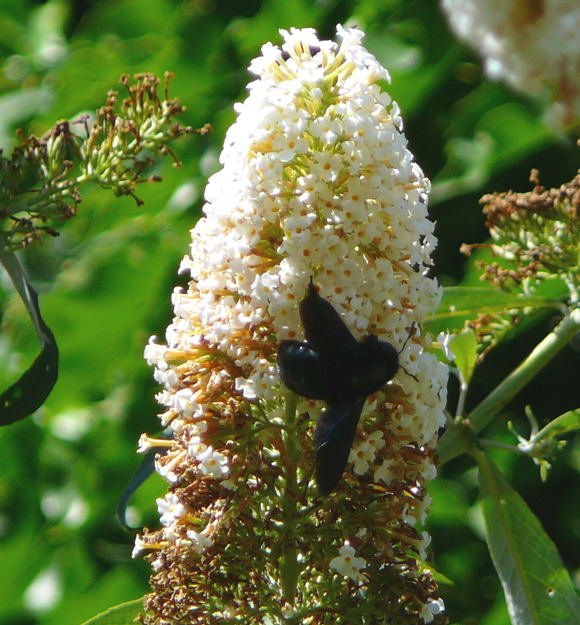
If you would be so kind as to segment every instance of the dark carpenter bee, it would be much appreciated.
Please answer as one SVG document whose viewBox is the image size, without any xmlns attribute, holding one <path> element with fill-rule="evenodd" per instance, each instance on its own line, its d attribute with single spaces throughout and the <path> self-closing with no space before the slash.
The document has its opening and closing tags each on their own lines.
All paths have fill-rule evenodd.
<svg viewBox="0 0 580 625">
<path fill-rule="evenodd" d="M 360 341 L 356 340 L 332 305 L 318 294 L 311 278 L 307 293 L 300 303 L 300 317 L 304 329 L 306 341 L 285 340 L 279 346 L 278 363 L 281 379 L 287 387 L 296 393 L 307 398 L 323 400 L 327 403 L 327 408 L 318 421 L 315 431 L 316 467 L 316 479 L 320 494 L 327 495 L 336 488 L 344 471 L 365 400 L 368 395 L 378 390 L 395 375 L 399 367 L 399 354 L 391 344 L 378 340 L 376 336 L 369 334 Z"/>
</svg>

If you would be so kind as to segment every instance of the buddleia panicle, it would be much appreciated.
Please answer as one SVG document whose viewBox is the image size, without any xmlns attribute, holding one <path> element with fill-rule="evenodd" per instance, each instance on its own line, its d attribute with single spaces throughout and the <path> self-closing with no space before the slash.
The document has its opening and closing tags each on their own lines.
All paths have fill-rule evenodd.
<svg viewBox="0 0 580 625">
<path fill-rule="evenodd" d="M 282 31 L 282 47 L 266 44 L 249 69 L 255 77 L 245 101 L 236 105 L 237 119 L 227 133 L 220 161 L 222 167 L 208 182 L 203 218 L 193 227 L 191 248 L 179 270 L 191 277 L 188 288 L 173 291 L 174 317 L 163 344 L 152 338 L 145 352 L 160 385 L 161 425 L 172 430 L 172 441 L 142 437 L 142 448 L 164 445 L 169 451 L 157 457 L 156 470 L 168 483 L 168 494 L 158 500 L 161 529 L 138 536 L 135 553 L 145 553 L 152 567 L 151 592 L 145 602 L 144 623 L 262 624 L 443 623 L 443 606 L 432 578 L 424 564 L 430 539 L 422 527 L 430 503 L 424 484 L 436 474 L 434 450 L 445 407 L 447 370 L 428 350 L 432 340 L 420 332 L 420 323 L 434 314 L 441 292 L 430 272 L 436 240 L 427 213 L 428 182 L 408 149 L 399 108 L 387 93 L 389 74 L 363 46 L 360 30 L 337 28 L 338 42 L 320 40 L 312 29 Z M 298 309 L 311 279 L 357 341 L 370 334 L 391 344 L 399 354 L 400 367 L 390 382 L 366 398 L 350 457 L 340 484 L 330 496 L 320 498 L 315 481 L 314 429 L 326 402 L 292 395 L 282 383 L 276 361 L 281 341 L 305 339 Z"/>
</svg>

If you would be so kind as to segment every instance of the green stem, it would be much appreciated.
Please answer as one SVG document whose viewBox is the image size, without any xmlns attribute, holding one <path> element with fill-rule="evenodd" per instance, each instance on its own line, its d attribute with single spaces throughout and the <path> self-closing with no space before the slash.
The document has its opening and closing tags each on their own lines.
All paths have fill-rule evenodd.
<svg viewBox="0 0 580 625">
<path fill-rule="evenodd" d="M 541 369 L 551 361 L 580 330 L 580 309 L 576 308 L 567 314 L 558 326 L 535 347 L 526 359 L 519 364 L 485 399 L 468 414 L 465 421 L 448 429 L 441 439 L 438 449 L 440 465 L 460 454 L 470 447 L 474 433 L 480 432 L 513 398 L 519 391 L 539 373 Z"/>
<path fill-rule="evenodd" d="M 280 567 L 281 583 L 285 599 L 290 603 L 294 603 L 300 567 L 298 560 L 298 552 L 296 544 L 297 500 L 297 463 L 299 456 L 299 450 L 297 444 L 297 435 L 295 426 L 298 397 L 293 393 L 289 393 L 286 397 L 286 411 L 285 452 L 286 484 L 282 502 L 282 510 L 284 523 L 282 543 L 283 549 Z"/>
<path fill-rule="evenodd" d="M 500 449 L 508 451 L 522 455 L 531 456 L 528 452 L 514 445 L 507 444 L 500 441 L 496 441 L 491 439 L 487 439 L 481 438 L 479 441 L 481 448 L 491 448 Z"/>
<path fill-rule="evenodd" d="M 463 377 L 460 373 L 460 389 L 459 396 L 457 404 L 456 415 L 458 417 L 462 417 L 464 409 L 468 388 L 468 384 L 463 380 Z"/>
</svg>

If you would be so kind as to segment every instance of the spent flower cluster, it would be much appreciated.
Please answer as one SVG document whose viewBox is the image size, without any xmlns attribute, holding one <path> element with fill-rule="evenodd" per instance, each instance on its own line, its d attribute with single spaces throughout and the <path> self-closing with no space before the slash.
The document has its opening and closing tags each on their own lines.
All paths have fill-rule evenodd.
<svg viewBox="0 0 580 625">
<path fill-rule="evenodd" d="M 173 154 L 168 143 L 174 139 L 191 132 L 191 128 L 183 126 L 174 119 L 185 110 L 177 99 L 169 99 L 168 85 L 171 75 L 166 73 L 163 100 L 158 95 L 160 80 L 154 74 L 137 74 L 133 85 L 129 76 L 123 76 L 120 81 L 129 93 L 119 106 L 117 91 L 109 91 L 106 105 L 98 110 L 94 120 L 85 114 L 73 121 L 60 121 L 41 139 L 34 136 L 22 137 L 22 144 L 15 148 L 10 158 L 0 155 L 0 219 L 3 245 L 11 249 L 22 247 L 42 238 L 43 234 L 58 235 L 57 226 L 74 216 L 81 199 L 80 187 L 83 183 L 92 182 L 113 190 L 116 195 L 131 195 L 137 202 L 141 203 L 135 192 L 138 184 L 145 181 L 160 181 L 160 176 L 145 176 L 145 172 L 154 162 L 156 155 Z"/>
<path fill-rule="evenodd" d="M 173 291 L 174 316 L 163 345 L 152 339 L 144 352 L 160 384 L 161 424 L 172 432 L 172 441 L 141 437 L 141 450 L 164 444 L 169 452 L 156 458 L 156 470 L 169 482 L 169 494 L 158 502 L 163 526 L 138 537 L 134 554 L 145 553 L 152 567 L 151 594 L 145 599 L 144 623 L 222 624 L 227 623 L 384 624 L 445 622 L 433 577 L 421 562 L 429 541 L 421 530 L 430 501 L 424 483 L 435 474 L 435 448 L 446 399 L 447 370 L 429 350 L 431 338 L 420 331 L 420 323 L 432 315 L 440 298 L 440 287 L 429 274 L 436 241 L 426 207 L 429 183 L 408 150 L 399 109 L 384 89 L 390 75 L 363 46 L 361 31 L 338 27 L 339 42 L 320 40 L 312 29 L 284 31 L 282 47 L 266 44 L 249 69 L 255 76 L 244 103 L 236 105 L 237 120 L 228 131 L 220 160 L 222 167 L 208 182 L 203 216 L 193 229 L 191 249 L 179 268 L 191 276 L 188 288 Z M 304 338 L 297 308 L 311 278 L 357 339 L 370 332 L 396 346 L 402 366 L 392 381 L 367 399 L 349 465 L 335 494 L 320 498 L 314 482 L 313 427 L 325 408 L 324 402 L 297 397 L 282 386 L 276 363 L 279 341 Z"/>
<path fill-rule="evenodd" d="M 463 244 L 460 251 L 469 256 L 476 248 L 490 248 L 492 260 L 476 260 L 476 265 L 483 270 L 481 279 L 488 282 L 495 288 L 516 296 L 521 296 L 520 302 L 515 299 L 504 310 L 484 312 L 465 324 L 478 336 L 478 343 L 486 347 L 480 353 L 481 359 L 533 309 L 527 298 L 538 295 L 542 282 L 558 280 L 562 283 L 562 302 L 557 305 L 559 311 L 566 311 L 566 301 L 572 308 L 579 303 L 578 285 L 580 270 L 578 214 L 580 210 L 580 172 L 572 180 L 556 188 L 546 189 L 540 184 L 539 171 L 534 169 L 529 177 L 535 188 L 525 194 L 511 191 L 483 195 L 481 201 L 492 243 Z M 547 304 L 541 297 L 536 304 L 541 307 Z"/>
<path fill-rule="evenodd" d="M 541 186 L 537 169 L 531 171 L 530 179 L 534 184 L 534 190 L 525 193 L 509 192 L 487 194 L 480 199 L 493 242 L 490 249 L 500 262 L 486 264 L 484 278 L 500 288 L 506 289 L 523 287 L 524 291 L 531 291 L 543 280 L 558 276 L 568 285 L 571 303 L 579 301 L 577 287 L 580 276 L 580 259 L 578 253 L 579 248 L 580 172 L 569 182 L 562 184 L 559 188 L 545 189 Z M 464 245 L 461 249 L 468 254 L 472 246 Z"/>
</svg>

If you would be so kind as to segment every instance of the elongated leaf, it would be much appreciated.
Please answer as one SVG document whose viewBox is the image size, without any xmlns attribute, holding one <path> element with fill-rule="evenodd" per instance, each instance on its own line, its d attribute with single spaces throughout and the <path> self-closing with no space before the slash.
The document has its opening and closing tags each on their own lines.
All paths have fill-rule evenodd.
<svg viewBox="0 0 580 625">
<path fill-rule="evenodd" d="M 436 314 L 436 319 L 450 319 L 470 314 L 497 312 L 503 312 L 510 309 L 533 307 L 552 307 L 557 308 L 561 305 L 559 301 L 544 297 L 526 296 L 503 292 L 495 289 L 483 287 L 458 287 L 444 287 L 444 295 Z"/>
<path fill-rule="evenodd" d="M 553 420 L 538 432 L 534 439 L 535 442 L 552 439 L 572 431 L 580 429 L 580 409 L 569 411 L 559 416 Z"/>
<path fill-rule="evenodd" d="M 482 503 L 489 549 L 502 584 L 513 625 L 578 625 L 580 621 L 580 599 L 553 543 L 544 531 L 538 520 L 518 494 L 514 491 L 499 470 L 487 458 L 484 453 L 479 453 L 478 457 Z"/>
<path fill-rule="evenodd" d="M 134 621 L 139 614 L 143 611 L 143 599 L 140 598 L 108 609 L 100 614 L 84 622 L 82 625 L 134 625 Z"/>
<path fill-rule="evenodd" d="M 37 293 L 29 282 L 22 266 L 13 251 L 2 248 L 0 252 L 0 259 L 26 306 L 42 346 L 41 352 L 27 371 L 12 385 L 0 395 L 0 425 L 7 425 L 23 419 L 29 416 L 42 405 L 53 388 L 58 376 L 58 350 L 53 333 L 43 320 L 40 311 Z"/>
<path fill-rule="evenodd" d="M 474 319 L 480 314 L 486 315 L 495 313 L 500 314 L 521 309 L 533 309 L 538 310 L 552 309 L 561 310 L 562 305 L 560 298 L 545 296 L 526 296 L 513 293 L 508 293 L 485 287 L 457 287 L 445 287 L 443 291 L 443 297 L 435 315 L 432 319 L 423 324 L 426 330 L 436 335 L 440 332 L 456 329 L 461 329 L 466 321 Z"/>
</svg>

